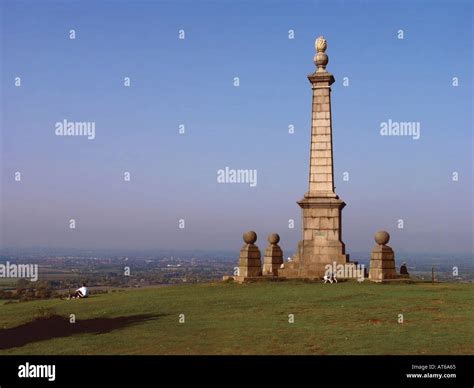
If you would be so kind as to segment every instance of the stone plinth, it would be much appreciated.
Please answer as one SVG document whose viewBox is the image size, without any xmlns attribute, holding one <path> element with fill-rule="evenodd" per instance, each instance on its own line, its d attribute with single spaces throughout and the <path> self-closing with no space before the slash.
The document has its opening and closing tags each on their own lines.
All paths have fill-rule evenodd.
<svg viewBox="0 0 474 388">
<path fill-rule="evenodd" d="M 254 244 L 257 240 L 257 236 L 255 232 L 250 231 L 243 234 L 243 239 L 245 243 L 240 251 L 239 268 L 239 272 L 238 277 L 240 278 L 257 277 L 262 275 L 261 254 L 259 248 Z"/>
<path fill-rule="evenodd" d="M 268 240 L 269 244 L 265 251 L 263 270 L 263 276 L 278 276 L 278 272 L 280 267 L 283 263 L 283 253 L 278 243 L 280 239 L 279 235 L 275 233 L 268 236 Z"/>
<path fill-rule="evenodd" d="M 371 253 L 371 257 L 369 275 L 369 280 L 376 282 L 382 282 L 385 280 L 390 280 L 398 278 L 395 265 L 395 257 L 393 249 L 386 244 L 389 242 L 390 237 L 388 233 L 384 231 L 378 231 L 375 236 L 375 240 L 377 244 L 373 249 Z"/>
</svg>

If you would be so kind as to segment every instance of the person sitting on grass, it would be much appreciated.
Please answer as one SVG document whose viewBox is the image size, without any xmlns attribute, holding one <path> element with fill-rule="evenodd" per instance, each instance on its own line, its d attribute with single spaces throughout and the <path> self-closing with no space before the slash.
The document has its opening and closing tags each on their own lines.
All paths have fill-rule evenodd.
<svg viewBox="0 0 474 388">
<path fill-rule="evenodd" d="M 72 295 L 71 296 L 69 292 L 69 298 L 67 299 L 86 298 L 89 296 L 89 289 L 87 288 L 85 283 L 83 283 L 81 287 L 75 291 L 76 292 Z"/>
</svg>

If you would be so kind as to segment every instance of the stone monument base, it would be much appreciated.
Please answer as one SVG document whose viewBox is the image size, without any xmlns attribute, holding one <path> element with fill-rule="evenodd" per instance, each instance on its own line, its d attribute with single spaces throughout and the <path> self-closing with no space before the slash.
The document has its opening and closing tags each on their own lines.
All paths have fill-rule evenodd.
<svg viewBox="0 0 474 388">
<path fill-rule="evenodd" d="M 284 264 L 284 268 L 279 270 L 279 275 L 291 278 L 323 278 L 326 273 L 327 265 L 331 266 L 340 264 L 349 266 L 358 264 L 349 262 L 349 255 L 345 254 L 345 245 L 342 241 L 341 236 L 342 225 L 341 224 L 341 213 L 346 204 L 332 191 L 327 192 L 308 192 L 298 203 L 302 210 L 303 232 L 302 240 L 298 244 L 297 252 L 293 257 L 292 261 Z"/>
<path fill-rule="evenodd" d="M 350 262 L 349 255 L 344 253 L 345 249 L 344 244 L 340 241 L 334 241 L 316 238 L 313 240 L 304 240 L 299 242 L 298 247 L 298 252 L 292 257 L 292 261 L 284 263 L 284 268 L 279 269 L 279 275 L 289 278 L 323 278 L 327 272 L 328 266 L 333 267 L 339 265 L 344 265 L 351 272 L 350 266 L 356 266 L 358 262 Z"/>
</svg>

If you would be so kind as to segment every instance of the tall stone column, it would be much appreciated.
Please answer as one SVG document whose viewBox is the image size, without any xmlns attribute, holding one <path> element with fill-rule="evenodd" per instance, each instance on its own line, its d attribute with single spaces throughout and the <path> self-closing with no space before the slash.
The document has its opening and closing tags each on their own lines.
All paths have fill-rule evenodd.
<svg viewBox="0 0 474 388">
<path fill-rule="evenodd" d="M 298 250 L 290 263 L 286 263 L 284 269 L 280 272 L 280 276 L 309 278 L 323 277 L 325 272 L 325 266 L 334 262 L 340 264 L 349 263 L 349 256 L 345 254 L 345 246 L 342 240 L 342 226 L 341 213 L 345 203 L 336 195 L 334 185 L 332 128 L 331 105 L 331 86 L 335 81 L 334 76 L 325 69 L 329 59 L 326 54 L 327 44 L 323 37 L 318 37 L 315 44 L 317 52 L 313 60 L 318 69 L 307 77 L 312 85 L 312 121 L 309 178 L 309 190 L 298 203 L 302 210 L 303 225 L 302 238 L 298 245 Z"/>
</svg>

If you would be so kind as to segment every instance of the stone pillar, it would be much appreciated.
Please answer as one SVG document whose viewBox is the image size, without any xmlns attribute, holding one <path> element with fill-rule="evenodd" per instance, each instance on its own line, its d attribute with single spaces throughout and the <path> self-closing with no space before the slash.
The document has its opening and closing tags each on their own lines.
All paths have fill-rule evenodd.
<svg viewBox="0 0 474 388">
<path fill-rule="evenodd" d="M 349 256 L 345 254 L 345 246 L 342 240 L 342 210 L 346 204 L 336 195 L 334 184 L 331 103 L 331 86 L 335 81 L 333 75 L 326 71 L 328 57 L 325 52 L 327 47 L 326 39 L 319 37 L 316 41 L 315 45 L 317 53 L 313 59 L 318 69 L 307 77 L 312 85 L 312 119 L 309 180 L 309 190 L 298 203 L 302 210 L 303 225 L 302 238 L 298 245 L 298 249 L 291 263 L 285 264 L 285 269 L 279 273 L 286 277 L 320 278 L 324 276 L 326 264 L 355 264 L 349 262 Z"/>
<path fill-rule="evenodd" d="M 280 238 L 278 234 L 274 233 L 269 235 L 267 241 L 268 239 L 269 244 L 265 251 L 263 270 L 263 275 L 270 276 L 278 276 L 278 272 L 280 267 L 283 263 L 283 253 L 281 249 L 278 244 Z"/>
<path fill-rule="evenodd" d="M 374 238 L 377 244 L 373 249 L 371 253 L 371 257 L 369 275 L 369 280 L 376 282 L 381 282 L 388 279 L 396 279 L 397 275 L 395 265 L 395 261 L 394 252 L 392 248 L 386 245 L 389 242 L 390 236 L 387 231 L 380 231 L 376 233 Z"/>
<path fill-rule="evenodd" d="M 261 254 L 259 248 L 254 244 L 257 239 L 257 235 L 254 231 L 250 231 L 243 234 L 243 239 L 245 243 L 240 251 L 239 268 L 239 273 L 238 278 L 242 278 L 257 277 L 262 275 L 261 258 Z"/>
</svg>

